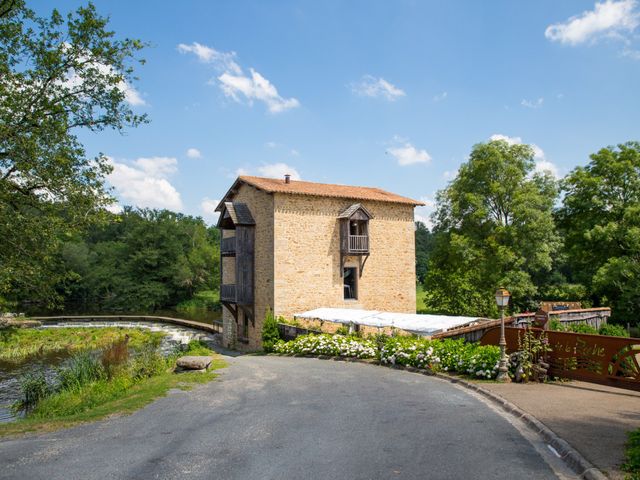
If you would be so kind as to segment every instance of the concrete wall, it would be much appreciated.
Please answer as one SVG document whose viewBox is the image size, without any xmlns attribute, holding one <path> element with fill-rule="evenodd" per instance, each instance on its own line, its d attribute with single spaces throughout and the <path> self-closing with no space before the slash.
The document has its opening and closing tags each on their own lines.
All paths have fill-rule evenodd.
<svg viewBox="0 0 640 480">
<path fill-rule="evenodd" d="M 281 194 L 275 193 L 274 198 L 274 276 L 274 312 L 292 320 L 294 314 L 320 307 L 360 308 L 415 313 L 416 304 L 415 275 L 415 232 L 412 206 L 382 202 L 359 202 L 375 217 L 369 222 L 370 254 L 358 283 L 358 300 L 347 300 L 343 298 L 343 281 L 340 268 L 339 222 L 337 218 L 339 213 L 356 201 L 336 198 Z M 348 257 L 344 266 L 358 266 L 359 257 Z"/>
</svg>

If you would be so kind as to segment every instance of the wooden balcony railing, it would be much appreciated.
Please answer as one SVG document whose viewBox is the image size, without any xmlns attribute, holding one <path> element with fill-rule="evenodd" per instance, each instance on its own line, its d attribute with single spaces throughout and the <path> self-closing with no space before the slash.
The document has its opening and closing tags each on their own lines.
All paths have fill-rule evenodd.
<svg viewBox="0 0 640 480">
<path fill-rule="evenodd" d="M 369 251 L 369 239 L 368 235 L 349 235 L 349 251 L 352 252 L 365 252 L 365 253 Z"/>
<path fill-rule="evenodd" d="M 236 251 L 236 238 L 234 235 L 233 237 L 221 238 L 221 255 L 235 255 Z"/>
<path fill-rule="evenodd" d="M 220 301 L 225 302 L 236 303 L 236 288 L 235 284 L 223 284 L 220 288 Z"/>
</svg>

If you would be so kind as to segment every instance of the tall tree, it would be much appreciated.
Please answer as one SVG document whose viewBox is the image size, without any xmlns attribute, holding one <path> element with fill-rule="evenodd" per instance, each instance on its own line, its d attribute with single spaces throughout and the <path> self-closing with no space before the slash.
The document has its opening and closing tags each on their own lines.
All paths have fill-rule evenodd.
<svg viewBox="0 0 640 480">
<path fill-rule="evenodd" d="M 425 278 L 428 267 L 429 256 L 431 251 L 433 248 L 433 235 L 422 221 L 416 221 L 415 241 L 416 263 L 416 275 L 419 283 L 423 283 Z"/>
<path fill-rule="evenodd" d="M 107 129 L 119 130 L 145 122 L 146 116 L 134 114 L 130 106 L 135 55 L 143 46 L 140 41 L 129 39 L 118 40 L 107 27 L 107 19 L 98 15 L 92 3 L 64 16 L 55 9 L 48 18 L 39 17 L 20 0 L 0 1 L 0 297 L 12 297 L 16 291 L 27 292 L 33 298 L 53 303 L 57 300 L 53 286 L 59 280 L 55 254 L 62 240 L 99 217 L 102 208 L 112 202 L 104 186 L 105 175 L 111 171 L 105 156 L 88 157 L 77 135 L 83 130 L 97 132 Z"/>
<path fill-rule="evenodd" d="M 501 140 L 475 145 L 468 161 L 460 167 L 457 177 L 443 190 L 438 193 L 434 232 L 436 236 L 425 281 L 427 308 L 441 313 L 490 316 L 497 313 L 493 295 L 496 288 L 502 286 L 508 288 L 512 293 L 515 308 L 519 310 L 534 308 L 538 293 L 534 278 L 551 270 L 554 256 L 560 245 L 553 221 L 552 210 L 557 194 L 556 182 L 551 175 L 536 173 L 532 147 L 520 144 L 513 145 Z"/>
<path fill-rule="evenodd" d="M 176 305 L 180 302 L 191 298 L 196 291 L 219 289 L 219 239 L 217 229 L 207 228 L 202 219 L 163 210 L 136 210 L 126 207 L 121 214 L 114 215 L 108 224 L 88 232 L 80 238 L 65 243 L 63 247 L 63 267 L 70 273 L 63 287 L 67 308 L 87 311 L 108 310 L 150 311 Z"/>
<path fill-rule="evenodd" d="M 640 323 L 640 142 L 630 142 L 614 147 L 604 148 L 591 156 L 588 166 L 575 168 L 564 180 L 562 185 L 565 195 L 562 207 L 558 215 L 559 224 L 565 235 L 566 252 L 576 280 L 588 286 L 597 304 L 611 304 L 613 318 L 627 322 Z"/>
</svg>

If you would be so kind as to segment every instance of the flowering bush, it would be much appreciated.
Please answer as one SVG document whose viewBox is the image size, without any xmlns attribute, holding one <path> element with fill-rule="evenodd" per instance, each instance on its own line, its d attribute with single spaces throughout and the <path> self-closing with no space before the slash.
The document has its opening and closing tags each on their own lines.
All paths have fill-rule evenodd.
<svg viewBox="0 0 640 480">
<path fill-rule="evenodd" d="M 384 364 L 411 366 L 436 371 L 455 372 L 479 378 L 491 379 L 496 377 L 500 355 L 499 346 L 482 346 L 462 340 L 433 340 L 411 337 L 386 337 L 377 344 L 373 341 L 351 336 L 320 334 L 316 335 L 312 334 L 298 337 L 290 342 L 280 341 L 274 345 L 275 353 L 290 354 L 325 355 L 362 358 L 377 358 Z"/>
<path fill-rule="evenodd" d="M 273 351 L 277 353 L 292 354 L 325 355 L 364 358 L 376 358 L 376 344 L 372 341 L 350 336 L 321 334 L 319 335 L 310 334 L 308 335 L 300 336 L 293 340 L 288 342 L 280 341 L 274 345 Z"/>
<path fill-rule="evenodd" d="M 463 339 L 455 340 L 448 339 L 442 340 L 431 340 L 408 337 L 390 337 L 380 349 L 379 356 L 381 363 L 413 366 L 419 368 L 427 368 L 436 371 L 456 372 L 480 378 L 490 379 L 496 377 L 500 355 L 499 347 L 493 346 L 482 346 L 472 343 L 466 343 Z"/>
</svg>

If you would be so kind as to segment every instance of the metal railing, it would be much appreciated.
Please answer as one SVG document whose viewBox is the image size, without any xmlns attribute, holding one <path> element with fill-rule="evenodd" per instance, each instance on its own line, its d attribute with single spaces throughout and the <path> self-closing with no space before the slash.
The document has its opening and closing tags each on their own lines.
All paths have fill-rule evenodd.
<svg viewBox="0 0 640 480">
<path fill-rule="evenodd" d="M 349 251 L 354 252 L 368 252 L 369 248 L 369 239 L 368 235 L 349 235 Z"/>
<path fill-rule="evenodd" d="M 236 288 L 235 284 L 223 284 L 220 288 L 220 300 L 223 301 L 236 303 Z"/>
</svg>

